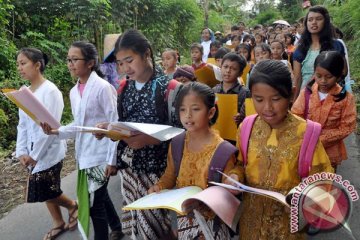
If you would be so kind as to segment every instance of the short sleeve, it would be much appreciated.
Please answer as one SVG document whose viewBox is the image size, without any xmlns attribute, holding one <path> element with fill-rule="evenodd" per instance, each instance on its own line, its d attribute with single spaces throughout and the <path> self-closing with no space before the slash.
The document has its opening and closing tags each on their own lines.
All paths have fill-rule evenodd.
<svg viewBox="0 0 360 240">
<path fill-rule="evenodd" d="M 297 48 L 293 54 L 293 61 L 298 61 L 296 62 L 302 63 L 304 59 L 304 56 L 303 55 L 298 48 Z"/>
</svg>

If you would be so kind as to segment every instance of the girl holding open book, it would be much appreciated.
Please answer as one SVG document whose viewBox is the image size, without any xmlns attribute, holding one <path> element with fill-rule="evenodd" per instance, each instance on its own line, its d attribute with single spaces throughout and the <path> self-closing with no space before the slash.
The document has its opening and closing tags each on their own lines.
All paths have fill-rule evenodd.
<svg viewBox="0 0 360 240">
<path fill-rule="evenodd" d="M 191 82 L 182 88 L 179 93 L 176 103 L 176 113 L 186 131 L 183 136 L 179 135 L 172 140 L 168 153 L 167 164 L 165 172 L 157 183 L 148 189 L 148 193 L 157 192 L 164 189 L 180 188 L 188 186 L 197 186 L 203 189 L 208 188 L 208 181 L 210 165 L 214 154 L 218 147 L 222 147 L 223 154 L 221 154 L 222 159 L 217 160 L 225 163 L 225 168 L 219 170 L 233 176 L 238 176 L 240 169 L 235 166 L 236 161 L 235 154 L 236 148 L 226 141 L 225 148 L 223 144 L 224 140 L 210 127 L 215 123 L 218 116 L 218 112 L 215 103 L 215 95 L 211 88 L 201 83 L 195 82 Z M 200 229 L 199 224 L 196 219 L 190 218 L 187 216 L 178 216 L 177 220 L 178 226 L 178 239 L 203 239 L 204 235 Z M 213 235 L 214 239 L 230 239 L 228 228 L 219 219 L 215 220 L 214 213 L 207 208 L 202 207 L 198 210 L 204 216 Z M 179 148 L 182 145 L 180 160 L 175 155 L 173 149 Z"/>
<path fill-rule="evenodd" d="M 310 169 L 303 166 L 299 159 L 302 144 L 307 143 L 309 139 L 304 139 L 306 128 L 309 123 L 288 111 L 293 94 L 291 75 L 287 66 L 280 61 L 270 60 L 263 60 L 256 64 L 251 73 L 249 81 L 249 86 L 257 115 L 245 118 L 239 129 L 238 145 L 241 151 L 239 158 L 242 168 L 240 181 L 249 186 L 279 192 L 285 195 L 301 182 L 301 174 L 298 169 L 307 169 L 307 175 L 322 172 L 333 172 L 329 159 L 321 143 L 317 137 L 313 155 L 309 162 Z M 249 193 L 244 193 L 242 204 L 243 209 L 240 221 L 240 239 L 284 239 L 288 240 L 295 239 L 306 239 L 304 232 L 290 233 L 290 212 L 284 204 L 270 198 Z M 250 117 L 254 117 L 250 135 L 244 137 L 244 126 Z M 246 147 L 244 140 L 248 143 Z"/>
<path fill-rule="evenodd" d="M 52 218 L 53 227 L 44 237 L 44 239 L 54 239 L 68 229 L 72 229 L 76 228 L 77 222 L 76 218 L 77 210 L 76 202 L 68 198 L 62 191 L 60 187 L 60 174 L 62 167 L 62 161 L 65 156 L 66 147 L 66 143 L 53 136 L 49 136 L 45 135 L 39 126 L 23 111 L 19 109 L 19 123 L 17 129 L 16 155 L 20 160 L 21 164 L 30 169 L 26 198 L 27 202 L 45 202 Z M 45 107 L 56 120 L 60 121 L 64 105 L 62 95 L 58 88 L 51 82 L 45 79 L 43 75 L 48 60 L 46 55 L 38 49 L 32 48 L 22 48 L 17 55 L 17 68 L 22 78 L 28 80 L 31 84 L 29 88 L 34 95 Z M 62 216 L 60 207 L 66 208 L 69 213 L 69 221 L 67 225 Z"/>
<path fill-rule="evenodd" d="M 112 236 L 117 236 L 118 240 L 122 237 L 120 220 L 118 216 L 108 193 L 107 186 L 110 175 L 117 171 L 114 165 L 116 165 L 116 144 L 107 138 L 98 141 L 92 134 L 84 134 L 80 132 L 73 131 L 72 126 L 85 126 L 92 127 L 101 122 L 111 122 L 117 120 L 116 95 L 116 91 L 113 86 L 103 79 L 98 60 L 98 54 L 94 45 L 83 41 L 73 42 L 68 52 L 67 61 L 68 68 L 72 76 L 78 78 L 76 85 L 70 90 L 70 101 L 74 120 L 69 124 L 58 129 L 51 129 L 47 124 L 43 124 L 44 132 L 50 134 L 56 134 L 62 139 L 75 138 L 75 149 L 78 168 L 77 194 L 79 206 L 78 214 L 79 216 L 79 229 L 84 239 L 87 239 L 89 232 L 90 217 L 91 217 L 94 229 L 95 240 L 107 240 L 109 237 L 109 224 L 112 231 Z"/>
</svg>

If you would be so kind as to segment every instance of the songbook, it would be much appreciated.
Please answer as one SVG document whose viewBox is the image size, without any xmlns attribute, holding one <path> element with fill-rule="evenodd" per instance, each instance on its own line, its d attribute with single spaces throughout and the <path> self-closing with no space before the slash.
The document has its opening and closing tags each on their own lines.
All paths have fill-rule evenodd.
<svg viewBox="0 0 360 240">
<path fill-rule="evenodd" d="M 23 87 L 18 90 L 11 91 L 11 89 L 2 89 L 3 94 L 21 109 L 32 119 L 39 125 L 43 122 L 47 122 L 52 128 L 56 129 L 60 127 L 61 125 L 59 121 L 57 121 L 45 107 L 34 95 L 27 87 Z"/>
<path fill-rule="evenodd" d="M 240 216 L 240 202 L 234 195 L 224 188 L 216 186 L 212 186 L 203 190 L 199 187 L 195 186 L 189 186 L 187 187 L 170 190 L 164 190 L 159 193 L 153 193 L 145 196 L 124 207 L 123 210 L 138 210 L 155 209 L 160 208 L 173 210 L 180 215 L 186 215 L 201 205 L 204 204 L 210 208 L 224 223 L 234 230 L 236 229 Z"/>
<path fill-rule="evenodd" d="M 205 66 L 201 68 L 196 70 L 195 73 L 194 73 L 197 79 L 197 81 L 205 84 L 212 88 L 212 87 L 216 86 L 220 82 L 216 77 L 213 66 Z"/>
<path fill-rule="evenodd" d="M 246 98 L 245 101 L 245 115 L 248 116 L 252 115 L 257 113 L 255 109 L 254 104 L 252 98 Z"/>
<path fill-rule="evenodd" d="M 108 137 L 115 140 L 120 140 L 132 136 L 142 133 L 153 137 L 161 141 L 166 141 L 171 139 L 184 131 L 184 129 L 174 127 L 169 125 L 153 124 L 145 123 L 123 122 L 113 122 L 109 124 L 107 129 L 103 129 L 95 127 L 73 126 L 66 131 L 71 131 L 89 133 L 95 133 L 104 134 Z"/>
<path fill-rule="evenodd" d="M 219 131 L 219 135 L 224 139 L 236 141 L 237 127 L 237 126 L 233 118 L 237 114 L 238 110 L 238 95 L 236 94 L 219 94 L 217 93 L 216 95 L 219 112 L 218 118 L 216 122 L 213 126 L 213 128 Z"/>
<path fill-rule="evenodd" d="M 215 58 L 208 58 L 206 63 L 208 64 L 212 64 L 216 65 L 216 61 Z"/>
</svg>

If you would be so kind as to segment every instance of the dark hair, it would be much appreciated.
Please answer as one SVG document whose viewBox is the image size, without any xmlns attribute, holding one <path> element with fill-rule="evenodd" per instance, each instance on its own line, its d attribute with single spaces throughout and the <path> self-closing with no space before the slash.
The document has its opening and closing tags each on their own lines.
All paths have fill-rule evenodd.
<svg viewBox="0 0 360 240">
<path fill-rule="evenodd" d="M 335 51 L 324 51 L 317 56 L 314 63 L 314 71 L 318 66 L 323 68 L 330 72 L 334 77 L 344 79 L 343 73 L 343 69 L 345 64 L 343 57 L 339 52 Z M 342 100 L 346 97 L 346 92 L 345 85 L 344 85 L 340 93 L 333 96 L 336 98 L 335 101 L 338 102 Z"/>
<path fill-rule="evenodd" d="M 262 29 L 264 27 L 260 24 L 256 24 L 254 27 L 254 30 L 258 29 Z"/>
<path fill-rule="evenodd" d="M 288 56 L 285 50 L 286 50 L 286 48 L 285 44 L 281 41 L 277 39 L 275 39 L 270 43 L 270 47 L 271 49 L 271 44 L 275 43 L 275 42 L 280 44 L 281 45 L 283 49 L 283 53 L 282 53 L 281 57 L 283 60 L 287 60 L 288 58 Z"/>
<path fill-rule="evenodd" d="M 251 46 L 247 45 L 249 44 L 242 43 L 240 44 L 236 47 L 235 51 L 240 55 L 239 53 L 238 53 L 240 49 L 246 49 L 248 52 L 248 56 L 246 60 L 249 61 L 251 60 Z"/>
<path fill-rule="evenodd" d="M 239 35 L 234 35 L 232 36 L 231 37 L 231 41 L 235 41 L 233 40 L 238 39 L 241 43 L 242 37 Z"/>
<path fill-rule="evenodd" d="M 296 38 L 293 34 L 289 33 L 287 33 L 283 36 L 285 36 L 285 44 L 286 42 L 286 38 L 290 38 L 291 40 L 291 44 L 293 45 L 296 39 Z"/>
<path fill-rule="evenodd" d="M 202 45 L 199 43 L 193 43 L 190 48 L 190 50 L 197 49 L 201 52 L 202 56 L 204 51 L 204 50 Z"/>
<path fill-rule="evenodd" d="M 227 60 L 232 62 L 236 62 L 239 66 L 239 76 L 241 75 L 243 71 L 247 64 L 247 63 L 246 59 L 242 56 L 235 53 L 229 52 L 231 53 L 227 53 L 222 59 L 222 61 L 221 66 Z"/>
<path fill-rule="evenodd" d="M 153 55 L 153 51 L 151 45 L 149 41 L 140 31 L 133 29 L 129 29 L 119 37 L 115 44 L 115 48 L 114 52 L 115 56 L 120 50 L 131 50 L 136 53 L 140 55 L 142 58 L 148 52 L 146 51 L 150 51 L 150 55 L 152 63 L 153 71 L 154 74 L 155 72 L 155 60 Z"/>
<path fill-rule="evenodd" d="M 262 51 L 266 51 L 269 52 L 270 56 L 271 54 L 271 50 L 270 45 L 265 43 L 261 43 L 261 44 L 255 46 L 254 49 L 255 50 L 257 48 L 261 48 Z"/>
<path fill-rule="evenodd" d="M 222 43 L 220 41 L 216 40 L 215 41 L 210 43 L 210 51 L 212 47 L 217 47 L 215 48 L 220 49 L 222 47 Z M 215 57 L 211 55 L 211 52 L 209 52 L 208 57 L 210 58 Z"/>
<path fill-rule="evenodd" d="M 208 110 L 209 110 L 215 106 L 216 110 L 214 116 L 210 119 L 209 123 L 210 127 L 211 125 L 215 124 L 216 121 L 218 117 L 218 109 L 214 99 L 216 99 L 215 94 L 212 89 L 208 86 L 202 83 L 196 82 L 191 82 L 188 84 L 183 86 L 181 90 L 179 92 L 176 100 L 175 107 L 175 112 L 178 119 L 180 122 L 180 108 L 182 104 L 184 97 L 190 93 L 190 92 L 194 92 L 203 99 L 204 103 L 206 106 Z"/>
<path fill-rule="evenodd" d="M 163 52 L 163 53 L 168 52 L 174 57 L 174 59 L 178 60 L 178 55 L 177 51 L 170 48 L 166 48 Z"/>
<path fill-rule="evenodd" d="M 281 96 L 287 99 L 292 99 L 292 83 L 291 74 L 287 66 L 280 61 L 274 60 L 263 60 L 255 65 L 250 74 L 249 79 L 249 86 L 250 92 L 253 85 L 259 83 L 263 83 L 277 90 Z"/>
<path fill-rule="evenodd" d="M 253 47 L 255 44 L 255 37 L 252 35 L 248 34 L 243 37 L 243 42 L 246 42 L 249 38 L 251 41 Z"/>
<path fill-rule="evenodd" d="M 302 55 L 306 56 L 307 52 L 309 49 L 311 45 L 312 41 L 311 34 L 308 29 L 307 23 L 308 19 L 308 16 L 310 12 L 320 13 L 324 18 L 324 24 L 323 28 L 319 33 L 319 40 L 321 47 L 320 52 L 332 49 L 333 45 L 332 41 L 334 36 L 333 35 L 333 27 L 330 20 L 330 16 L 328 11 L 325 7 L 321 6 L 314 6 L 309 8 L 309 10 L 304 19 L 304 29 L 300 39 L 299 42 L 298 48 Z"/>
<path fill-rule="evenodd" d="M 17 52 L 16 57 L 17 58 L 19 54 L 23 54 L 24 55 L 30 60 L 34 63 L 40 62 L 40 73 L 43 73 L 45 70 L 46 66 L 48 62 L 48 56 L 40 50 L 36 48 L 22 48 Z"/>
<path fill-rule="evenodd" d="M 96 72 L 100 77 L 104 77 L 104 74 L 100 71 L 99 56 L 96 47 L 91 43 L 83 41 L 76 41 L 70 46 L 72 47 L 79 48 L 86 62 L 88 62 L 92 60 L 94 61 L 94 64 L 91 70 Z"/>
<path fill-rule="evenodd" d="M 254 37 L 255 36 L 256 39 L 256 36 L 260 36 L 261 37 L 261 41 L 264 42 L 265 42 L 265 36 L 263 34 L 259 33 L 255 33 Z"/>
<path fill-rule="evenodd" d="M 238 25 L 234 25 L 231 27 L 231 31 L 235 31 L 240 30 L 240 29 Z"/>
<path fill-rule="evenodd" d="M 231 51 L 227 48 L 223 47 L 222 47 L 220 48 L 219 48 L 215 54 L 214 58 L 217 59 L 222 59 L 224 56 L 225 55 Z"/>
</svg>

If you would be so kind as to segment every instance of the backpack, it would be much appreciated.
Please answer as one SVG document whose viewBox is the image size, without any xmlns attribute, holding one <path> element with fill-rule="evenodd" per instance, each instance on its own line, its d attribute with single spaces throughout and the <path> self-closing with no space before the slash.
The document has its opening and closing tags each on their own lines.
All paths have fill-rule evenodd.
<svg viewBox="0 0 360 240">
<path fill-rule="evenodd" d="M 167 118 L 169 122 L 172 122 L 173 116 L 173 114 L 175 111 L 174 105 L 176 97 L 178 93 L 182 86 L 183 85 L 174 79 L 173 79 L 169 81 L 166 92 L 164 98 L 163 97 L 160 92 L 161 91 L 155 91 L 155 100 L 156 112 L 161 120 L 163 122 L 165 122 Z M 127 87 L 130 80 L 129 79 L 125 79 L 120 82 L 119 87 L 117 91 L 119 97 L 122 101 L 123 96 L 122 96 Z M 122 105 L 118 104 L 119 107 L 118 112 L 121 113 L 122 111 Z M 167 103 L 167 107 L 163 105 L 164 101 L 164 99 Z M 168 115 L 166 116 L 164 109 L 166 109 Z"/>
<path fill-rule="evenodd" d="M 308 176 L 310 171 L 314 152 L 321 132 L 321 124 L 317 123 L 310 120 L 306 120 L 307 122 L 306 128 L 303 140 L 301 147 L 299 156 L 298 173 L 301 178 L 304 178 Z M 258 115 L 254 114 L 249 116 L 245 118 L 241 126 L 241 131 L 240 135 L 241 141 L 241 151 L 243 158 L 243 163 L 245 168 L 247 161 L 248 144 L 252 129 L 252 127 Z"/>
<path fill-rule="evenodd" d="M 232 154 L 236 154 L 238 152 L 237 148 L 227 141 L 225 140 L 219 144 L 213 155 L 210 163 L 208 177 L 208 181 L 221 182 L 222 176 L 217 170 L 223 172 L 228 161 L 228 160 Z M 171 146 L 172 147 L 171 152 L 174 163 L 176 176 L 178 176 L 182 159 L 185 139 L 186 132 L 184 132 L 172 139 Z"/>
</svg>

